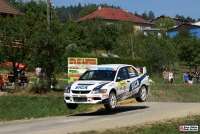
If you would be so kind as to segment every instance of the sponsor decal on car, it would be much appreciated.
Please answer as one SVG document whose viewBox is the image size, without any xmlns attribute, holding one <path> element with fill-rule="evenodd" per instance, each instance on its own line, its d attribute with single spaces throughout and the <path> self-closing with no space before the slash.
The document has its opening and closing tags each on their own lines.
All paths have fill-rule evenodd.
<svg viewBox="0 0 200 134">
<path fill-rule="evenodd" d="M 88 86 L 76 86 L 75 89 L 88 89 Z"/>
<path fill-rule="evenodd" d="M 130 92 L 139 87 L 140 86 L 140 82 L 137 80 L 133 82 L 130 84 L 129 92 Z"/>
<path fill-rule="evenodd" d="M 123 90 L 123 87 L 120 87 L 117 89 L 122 90 Z"/>
<path fill-rule="evenodd" d="M 130 92 L 137 88 L 141 85 L 141 81 L 146 77 L 146 74 L 142 75 L 139 79 L 135 81 L 130 84 L 129 92 Z"/>
<path fill-rule="evenodd" d="M 114 71 L 116 69 L 112 68 L 99 68 L 93 67 L 89 69 L 92 70 L 107 70 Z"/>
<path fill-rule="evenodd" d="M 94 89 L 100 89 L 107 84 L 111 82 L 107 82 L 102 84 L 101 84 L 95 87 Z"/>
<path fill-rule="evenodd" d="M 126 81 L 120 81 L 119 83 L 118 81 L 118 86 L 126 86 L 127 82 L 126 84 Z"/>
<path fill-rule="evenodd" d="M 140 83 L 146 76 L 146 74 L 143 74 L 138 80 Z"/>
</svg>

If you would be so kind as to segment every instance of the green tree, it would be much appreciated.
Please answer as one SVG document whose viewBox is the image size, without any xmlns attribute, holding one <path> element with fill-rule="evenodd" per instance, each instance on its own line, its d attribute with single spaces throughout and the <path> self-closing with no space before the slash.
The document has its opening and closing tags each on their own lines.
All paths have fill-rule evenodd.
<svg viewBox="0 0 200 134">
<path fill-rule="evenodd" d="M 2 18 L 0 18 L 0 36 L 2 37 L 2 41 L 0 49 L 1 53 L 1 57 L 5 62 L 8 61 L 12 62 L 13 64 L 13 69 L 15 85 L 15 89 L 18 90 L 19 90 L 18 81 L 18 69 L 19 63 L 21 63 L 25 64 L 25 67 L 19 72 L 23 71 L 28 64 L 29 59 L 30 61 L 29 53 L 33 46 L 33 44 L 28 40 L 30 37 L 31 32 L 28 27 L 27 23 L 28 23 L 26 18 L 23 16 L 19 16 L 15 15 L 17 16 Z"/>
<path fill-rule="evenodd" d="M 23 4 L 23 0 L 4 0 L 13 6 L 18 9 L 22 9 L 20 8 L 22 7 L 24 3 Z"/>
<path fill-rule="evenodd" d="M 155 17 L 153 11 L 149 11 L 148 16 L 148 20 L 153 20 Z"/>
<path fill-rule="evenodd" d="M 102 19 L 100 18 L 94 18 L 96 19 L 91 19 L 87 20 L 84 22 L 83 22 L 82 26 L 85 27 L 85 30 L 91 42 L 91 46 L 93 51 L 94 51 L 96 55 L 97 57 L 97 51 L 101 49 L 102 47 L 101 48 L 102 44 L 101 41 L 103 37 L 101 35 L 101 27 L 103 24 Z"/>
<path fill-rule="evenodd" d="M 4 43 L 11 43 L 15 40 L 20 40 L 23 44 L 24 49 L 18 49 L 15 55 L 13 52 L 14 50 L 10 49 L 10 53 L 5 51 L 6 52 L 5 56 L 10 57 L 9 61 L 16 62 L 21 62 L 27 65 L 30 69 L 34 69 L 39 63 L 41 68 L 47 68 L 47 80 L 49 88 L 51 84 L 51 76 L 54 72 L 59 66 L 61 61 L 59 59 L 64 53 L 64 49 L 65 35 L 62 33 L 64 28 L 60 23 L 56 16 L 55 12 L 53 8 L 51 8 L 51 22 L 49 27 L 47 21 L 46 7 L 46 3 L 42 1 L 28 1 L 21 7 L 21 11 L 25 13 L 26 15 L 19 18 L 17 16 L 11 19 L 3 19 L 6 21 L 4 25 L 5 30 L 1 30 L 6 33 L 1 34 L 7 37 L 5 41 L 8 40 L 8 41 Z M 16 55 L 20 57 L 13 59 L 14 55 L 16 58 Z"/>
<path fill-rule="evenodd" d="M 146 20 L 148 20 L 148 17 L 146 11 L 143 13 L 142 13 L 141 17 Z"/>
<path fill-rule="evenodd" d="M 141 17 L 141 15 L 139 15 L 136 11 L 134 14 L 139 17 Z"/>
<path fill-rule="evenodd" d="M 62 26 L 64 26 L 64 30 L 63 31 L 65 35 L 68 35 L 65 38 L 66 42 L 66 45 L 73 43 L 75 43 L 81 51 L 89 53 L 92 51 L 91 44 L 91 42 L 86 33 L 84 27 L 83 27 L 75 22 L 76 21 L 70 20 L 65 24 Z"/>
<path fill-rule="evenodd" d="M 199 45 L 200 47 L 200 41 L 197 37 L 193 36 L 192 36 L 186 31 L 181 31 L 178 35 L 173 38 L 173 41 L 177 44 L 178 56 L 180 62 L 184 63 L 190 67 L 195 66 L 193 67 L 197 67 L 199 65 L 200 59 L 200 55 L 199 53 L 200 49 Z"/>
<path fill-rule="evenodd" d="M 176 55 L 175 50 L 173 46 L 174 45 L 173 43 L 167 35 L 163 32 L 160 37 L 159 35 L 158 37 L 158 33 L 150 33 L 149 31 L 148 36 L 141 35 L 143 36 L 142 44 L 144 47 L 143 51 L 144 51 L 142 55 L 140 55 L 140 57 L 149 61 L 152 63 L 152 71 L 157 72 L 159 68 L 163 65 L 167 65 L 171 63 L 171 61 L 175 61 L 176 59 Z"/>
<path fill-rule="evenodd" d="M 135 55 L 132 55 L 134 54 L 132 53 L 137 51 L 136 48 L 136 36 L 135 32 L 134 23 L 132 21 L 128 21 L 126 22 L 121 22 L 119 25 L 119 32 L 120 34 L 117 40 L 118 41 L 117 46 L 115 46 L 114 52 L 120 56 L 121 57 L 131 58 Z"/>
<path fill-rule="evenodd" d="M 35 46 L 34 47 L 31 52 L 32 52 L 31 56 L 32 56 L 31 60 L 33 64 L 31 65 L 34 67 L 39 64 L 42 69 L 46 68 L 47 79 L 46 79 L 48 84 L 46 85 L 49 87 L 43 87 L 49 89 L 52 83 L 51 78 L 55 71 L 57 71 L 62 67 L 61 62 L 62 64 L 61 58 L 64 54 L 64 50 L 66 46 L 66 34 L 65 34 L 63 29 L 65 28 L 64 25 L 61 25 L 60 21 L 57 19 L 55 11 L 52 7 L 50 10 L 51 10 L 51 17 L 50 26 L 47 21 L 46 8 L 46 3 L 41 1 L 42 2 L 37 3 L 33 1 L 29 2 L 24 9 L 29 17 L 30 18 L 28 18 L 33 26 L 31 28 L 33 32 L 32 33 L 32 38 L 30 39 Z M 33 13 L 37 13 L 38 14 L 33 14 Z"/>
<path fill-rule="evenodd" d="M 161 29 L 164 29 L 169 30 L 173 28 L 174 28 L 175 24 L 174 20 L 171 18 L 163 18 L 165 19 L 161 19 L 157 24 L 157 27 Z"/>
<path fill-rule="evenodd" d="M 116 45 L 117 47 L 117 39 L 119 35 L 119 32 L 117 26 L 114 24 L 110 24 L 110 25 L 103 23 L 101 27 L 101 37 L 102 37 L 100 42 L 102 43 L 102 49 L 104 49 L 108 54 L 109 50 L 111 53 L 112 51 L 115 47 Z"/>
<path fill-rule="evenodd" d="M 80 18 L 81 18 L 97 10 L 97 9 L 96 5 L 92 4 L 93 5 L 89 5 L 84 7 L 83 8 L 79 13 L 78 15 L 79 17 Z"/>
</svg>

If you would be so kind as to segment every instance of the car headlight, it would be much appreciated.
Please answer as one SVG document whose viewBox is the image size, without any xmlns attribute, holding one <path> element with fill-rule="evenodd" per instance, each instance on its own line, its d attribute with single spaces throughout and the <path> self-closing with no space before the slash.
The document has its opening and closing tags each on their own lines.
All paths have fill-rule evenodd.
<svg viewBox="0 0 200 134">
<path fill-rule="evenodd" d="M 93 89 L 92 92 L 92 94 L 105 93 L 107 92 L 107 89 Z"/>
<path fill-rule="evenodd" d="M 70 84 L 66 87 L 65 92 L 66 93 L 70 93 L 71 88 L 72 84 Z"/>
</svg>

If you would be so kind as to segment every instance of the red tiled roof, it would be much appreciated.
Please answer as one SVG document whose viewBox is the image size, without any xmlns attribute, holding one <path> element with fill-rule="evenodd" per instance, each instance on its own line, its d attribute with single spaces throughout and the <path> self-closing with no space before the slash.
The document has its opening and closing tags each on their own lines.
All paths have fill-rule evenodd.
<svg viewBox="0 0 200 134">
<path fill-rule="evenodd" d="M 1 13 L 10 14 L 22 14 L 23 16 L 23 13 L 18 10 L 3 0 L 0 0 L 0 15 Z"/>
<path fill-rule="evenodd" d="M 132 20 L 134 22 L 144 23 L 148 23 L 151 24 L 148 21 L 134 15 L 126 11 L 120 9 L 108 8 L 101 8 L 100 10 L 94 11 L 94 12 L 87 15 L 83 17 L 76 21 L 76 22 L 80 22 L 85 20 L 90 19 L 97 17 L 101 17 L 101 18 L 110 20 L 125 21 Z"/>
</svg>

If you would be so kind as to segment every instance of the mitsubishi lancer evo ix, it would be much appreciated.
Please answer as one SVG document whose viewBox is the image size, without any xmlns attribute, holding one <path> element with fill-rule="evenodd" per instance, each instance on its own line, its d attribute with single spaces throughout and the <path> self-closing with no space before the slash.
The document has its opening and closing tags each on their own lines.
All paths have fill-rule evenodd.
<svg viewBox="0 0 200 134">
<path fill-rule="evenodd" d="M 69 109 L 75 109 L 77 108 L 79 104 L 104 104 L 104 105 L 107 110 L 111 110 L 115 108 L 118 101 L 124 100 L 132 97 L 133 98 L 137 98 L 135 99 L 139 102 L 144 102 L 147 98 L 147 96 L 150 90 L 150 84 L 148 80 L 148 76 L 146 74 L 146 67 L 143 67 L 143 73 L 140 73 L 135 67 L 131 65 L 121 64 L 101 64 L 103 65 L 99 65 L 91 67 L 84 73 L 82 75 L 77 81 L 68 85 L 65 90 L 64 97 L 64 101 Z"/>
</svg>

